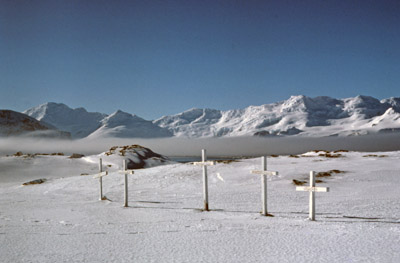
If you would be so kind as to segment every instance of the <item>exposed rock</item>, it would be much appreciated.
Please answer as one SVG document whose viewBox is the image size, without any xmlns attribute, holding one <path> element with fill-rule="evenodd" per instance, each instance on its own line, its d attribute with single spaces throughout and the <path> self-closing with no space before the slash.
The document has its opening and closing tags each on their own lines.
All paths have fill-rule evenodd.
<svg viewBox="0 0 400 263">
<path fill-rule="evenodd" d="M 38 179 L 34 180 L 21 184 L 25 186 L 28 185 L 41 184 L 47 181 L 47 179 Z"/>
</svg>

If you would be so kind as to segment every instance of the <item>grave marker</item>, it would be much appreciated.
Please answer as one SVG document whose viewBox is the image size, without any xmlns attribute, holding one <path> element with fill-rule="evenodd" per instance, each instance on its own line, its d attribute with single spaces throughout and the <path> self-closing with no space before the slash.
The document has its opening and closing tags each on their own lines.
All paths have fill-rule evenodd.
<svg viewBox="0 0 400 263">
<path fill-rule="evenodd" d="M 123 170 L 121 170 L 118 172 L 124 174 L 124 207 L 128 207 L 128 179 L 127 175 L 130 174 L 134 174 L 134 171 L 130 169 L 127 169 L 127 164 L 126 160 L 123 160 Z"/>
<path fill-rule="evenodd" d="M 99 161 L 99 174 L 96 175 L 92 178 L 99 178 L 100 197 L 99 200 L 105 200 L 107 199 L 103 194 L 102 179 L 103 177 L 108 175 L 108 171 L 107 170 L 103 172 L 102 169 L 102 158 L 100 158 Z"/>
<path fill-rule="evenodd" d="M 329 188 L 327 187 L 316 187 L 315 184 L 315 173 L 314 171 L 310 171 L 310 186 L 300 186 L 296 187 L 296 191 L 307 191 L 310 193 L 309 198 L 309 218 L 311 221 L 315 221 L 315 192 L 329 192 Z"/>
<path fill-rule="evenodd" d="M 262 156 L 261 159 L 261 165 L 262 169 L 260 170 L 252 170 L 251 173 L 254 174 L 260 174 L 261 176 L 261 183 L 262 187 L 261 191 L 262 207 L 262 215 L 266 216 L 269 215 L 267 211 L 267 180 L 266 176 L 269 175 L 276 175 L 280 174 L 276 171 L 268 171 L 267 168 L 267 161 L 266 156 Z"/>
<path fill-rule="evenodd" d="M 208 186 L 207 167 L 209 165 L 214 165 L 214 162 L 210 161 L 207 162 L 206 159 L 206 150 L 204 149 L 202 149 L 202 162 L 195 162 L 192 164 L 197 165 L 201 165 L 203 168 L 203 191 L 204 209 L 205 211 L 209 211 L 208 194 Z"/>
</svg>

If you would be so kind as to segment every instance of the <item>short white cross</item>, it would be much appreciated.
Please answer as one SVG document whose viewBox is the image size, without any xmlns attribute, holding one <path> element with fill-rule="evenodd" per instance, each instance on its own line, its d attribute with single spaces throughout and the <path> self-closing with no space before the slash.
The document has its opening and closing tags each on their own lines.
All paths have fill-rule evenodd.
<svg viewBox="0 0 400 263">
<path fill-rule="evenodd" d="M 125 188 L 124 195 L 124 207 L 128 207 L 128 179 L 127 175 L 130 174 L 134 174 L 134 170 L 130 169 L 127 169 L 127 165 L 126 160 L 123 160 L 123 170 L 119 170 L 119 174 L 120 173 L 124 174 L 124 190 Z"/>
<path fill-rule="evenodd" d="M 202 162 L 195 162 L 192 164 L 197 165 L 201 165 L 203 168 L 203 191 L 204 209 L 205 211 L 209 211 L 208 196 L 208 183 L 207 170 L 207 166 L 212 165 L 216 164 L 215 163 L 211 161 L 206 161 L 206 150 L 204 149 L 202 149 Z"/>
<path fill-rule="evenodd" d="M 310 195 L 309 196 L 309 218 L 311 221 L 315 221 L 315 192 L 329 192 L 329 187 L 316 187 L 315 184 L 315 171 L 310 171 L 310 186 L 300 186 L 296 187 L 296 191 L 308 191 Z"/>
<path fill-rule="evenodd" d="M 103 177 L 108 175 L 108 171 L 107 170 L 103 172 L 102 169 L 102 160 L 100 157 L 99 162 L 99 173 L 92 178 L 99 178 L 99 185 L 100 195 L 99 200 L 105 200 L 108 199 L 104 196 L 103 196 L 102 179 Z"/>
<path fill-rule="evenodd" d="M 262 187 L 261 191 L 262 201 L 262 215 L 266 216 L 268 215 L 267 208 L 267 180 L 266 176 L 269 175 L 276 175 L 280 174 L 276 171 L 268 171 L 267 168 L 267 161 L 266 156 L 262 156 L 261 159 L 262 170 L 252 170 L 251 173 L 253 174 L 257 174 L 261 175 L 261 183 Z"/>
</svg>

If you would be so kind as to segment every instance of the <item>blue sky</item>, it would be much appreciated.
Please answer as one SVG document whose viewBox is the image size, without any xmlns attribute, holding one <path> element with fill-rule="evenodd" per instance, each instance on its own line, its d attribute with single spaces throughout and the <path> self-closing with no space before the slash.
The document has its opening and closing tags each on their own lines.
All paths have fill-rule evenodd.
<svg viewBox="0 0 400 263">
<path fill-rule="evenodd" d="M 48 101 L 61 102 L 73 108 L 82 106 L 91 111 L 111 113 L 118 109 L 136 114 L 147 119 L 155 119 L 164 115 L 175 114 L 194 107 L 202 108 L 233 109 L 285 100 L 292 95 L 329 96 L 339 98 L 352 97 L 360 94 L 383 98 L 400 96 L 400 1 L 354 1 L 348 0 L 334 1 L 136 1 L 36 1 L 0 0 L 0 108 L 21 111 Z"/>
</svg>

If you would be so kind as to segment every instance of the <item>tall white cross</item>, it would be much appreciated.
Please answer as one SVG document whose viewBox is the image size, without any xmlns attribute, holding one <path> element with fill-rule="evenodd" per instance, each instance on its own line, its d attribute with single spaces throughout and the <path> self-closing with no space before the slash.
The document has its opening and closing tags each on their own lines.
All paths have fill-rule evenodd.
<svg viewBox="0 0 400 263">
<path fill-rule="evenodd" d="M 268 215 L 267 208 L 267 180 L 266 176 L 269 175 L 278 175 L 278 172 L 276 171 L 268 171 L 267 168 L 267 161 L 266 156 L 262 156 L 261 159 L 262 170 L 252 170 L 251 173 L 254 174 L 260 174 L 261 176 L 261 183 L 262 187 L 261 191 L 262 207 L 262 215 L 266 216 Z"/>
<path fill-rule="evenodd" d="M 99 162 L 99 174 L 96 175 L 92 178 L 99 178 L 99 182 L 100 194 L 99 200 L 105 200 L 107 199 L 103 194 L 102 179 L 103 177 L 108 175 L 108 171 L 107 170 L 103 172 L 102 169 L 102 160 L 100 157 Z"/>
<path fill-rule="evenodd" d="M 209 165 L 214 165 L 214 162 L 210 161 L 207 162 L 206 159 L 206 150 L 204 149 L 202 149 L 202 162 L 195 162 L 192 164 L 197 165 L 201 165 L 203 168 L 203 191 L 204 209 L 205 211 L 209 211 L 208 196 L 208 186 L 207 167 Z"/>
<path fill-rule="evenodd" d="M 124 193 L 124 207 L 128 207 L 128 179 L 127 175 L 130 174 L 134 174 L 134 171 L 131 169 L 127 169 L 127 164 L 126 160 L 123 160 L 123 170 L 121 170 L 118 172 L 124 174 Z"/>
<path fill-rule="evenodd" d="M 311 221 L 315 221 L 315 192 L 329 192 L 329 187 L 316 187 L 315 184 L 315 171 L 310 171 L 310 186 L 300 186 L 296 187 L 296 191 L 308 191 L 309 193 L 309 218 Z"/>
</svg>

